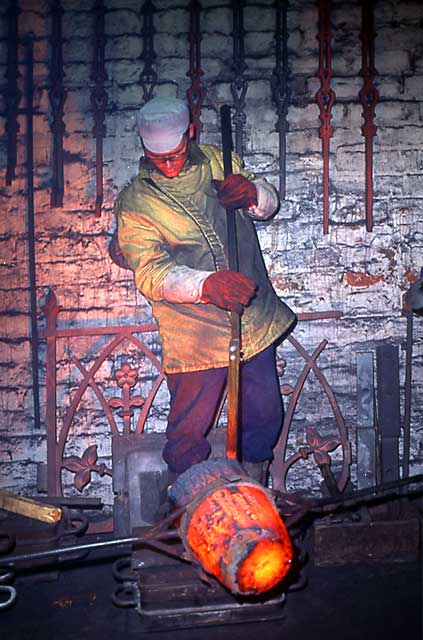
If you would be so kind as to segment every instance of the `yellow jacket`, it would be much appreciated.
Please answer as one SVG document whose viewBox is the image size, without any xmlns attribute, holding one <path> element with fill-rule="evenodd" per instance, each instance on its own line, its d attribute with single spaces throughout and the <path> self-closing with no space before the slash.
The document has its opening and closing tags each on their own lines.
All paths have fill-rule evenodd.
<svg viewBox="0 0 423 640">
<path fill-rule="evenodd" d="M 163 366 L 166 373 L 185 372 L 227 366 L 230 335 L 230 314 L 210 304 L 169 302 L 166 298 L 165 285 L 166 276 L 177 267 L 210 272 L 227 269 L 226 212 L 219 203 L 214 189 L 210 184 L 211 179 L 224 179 L 222 152 L 216 147 L 192 143 L 190 156 L 179 177 L 168 179 L 155 169 L 145 158 L 141 158 L 139 175 L 119 194 L 116 204 L 119 245 L 130 267 L 134 272 L 136 285 L 150 303 L 158 325 L 163 354 Z M 244 361 L 259 353 L 281 336 L 288 333 L 295 325 L 296 315 L 275 294 L 267 275 L 252 219 L 245 212 L 237 212 L 237 227 L 239 271 L 258 283 L 257 294 L 243 313 L 241 321 L 242 350 Z M 244 170 L 238 156 L 233 153 L 233 171 L 251 179 L 255 177 Z"/>
</svg>

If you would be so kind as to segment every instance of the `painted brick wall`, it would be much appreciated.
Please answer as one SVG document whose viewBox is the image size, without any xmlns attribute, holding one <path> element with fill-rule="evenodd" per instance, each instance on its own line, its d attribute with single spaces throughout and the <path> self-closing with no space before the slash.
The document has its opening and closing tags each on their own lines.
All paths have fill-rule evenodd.
<svg viewBox="0 0 423 640">
<path fill-rule="evenodd" d="M 423 7 L 420 2 L 390 1 L 375 3 L 377 86 L 380 96 L 376 112 L 377 137 L 374 142 L 374 231 L 364 230 L 364 140 L 361 134 L 362 110 L 359 100 L 361 55 L 359 2 L 335 1 L 332 14 L 334 87 L 337 97 L 333 110 L 330 164 L 330 233 L 322 234 L 322 165 L 319 112 L 314 97 L 318 87 L 317 3 L 311 0 L 290 0 L 288 17 L 291 102 L 288 114 L 286 198 L 276 219 L 257 228 L 263 252 L 276 291 L 297 312 L 341 310 L 342 319 L 300 323 L 294 335 L 311 352 L 324 337 L 330 342 L 319 361 L 338 398 L 354 448 L 356 420 L 356 354 L 388 341 L 401 347 L 401 385 L 404 381 L 405 320 L 402 313 L 402 296 L 423 267 L 423 126 Z M 142 17 L 138 0 L 109 0 L 106 4 L 106 87 L 108 98 L 104 147 L 104 205 L 101 218 L 95 218 L 95 148 L 92 134 L 93 120 L 90 101 L 93 40 L 92 0 L 63 0 L 63 56 L 67 96 L 65 106 L 65 193 L 63 209 L 50 207 L 52 141 L 49 126 L 48 36 L 51 18 L 48 1 L 22 0 L 18 33 L 34 35 L 34 96 L 35 210 L 37 298 L 41 301 L 50 287 L 63 307 L 61 322 L 68 326 L 140 322 L 152 319 L 147 302 L 134 289 L 132 275 L 111 262 L 106 251 L 113 222 L 112 204 L 117 193 L 136 173 L 141 149 L 135 128 L 135 115 L 143 100 L 139 77 L 143 67 Z M 35 493 L 37 464 L 46 457 L 44 429 L 34 430 L 29 333 L 30 322 L 25 184 L 25 117 L 19 116 L 17 177 L 11 186 L 5 186 L 6 146 L 3 90 L 0 107 L 0 277 L 1 301 L 0 486 L 23 492 Z M 246 165 L 278 186 L 278 137 L 270 81 L 274 65 L 275 10 L 272 1 L 247 2 L 244 17 L 247 91 L 243 154 Z M 202 142 L 219 144 L 218 108 L 225 102 L 232 103 L 232 12 L 227 2 L 202 0 L 202 82 L 206 91 L 202 114 Z M 188 1 L 155 0 L 154 68 L 159 76 L 155 94 L 184 97 L 189 86 Z M 297 432 L 290 437 L 293 448 L 304 442 L 305 426 L 315 426 L 330 434 L 334 417 L 318 383 L 311 378 L 296 415 Z M 415 318 L 411 472 L 420 471 L 423 463 L 421 378 L 423 366 L 422 319 Z M 93 400 L 88 398 L 78 421 L 88 447 L 100 435 L 99 458 L 110 464 L 110 441 Z M 67 346 L 62 345 L 58 396 L 64 407 L 71 396 L 75 378 L 66 361 Z M 7 6 L 1 6 L 0 20 L 0 87 L 6 90 Z M 293 382 L 302 365 L 289 346 L 279 352 L 287 364 L 281 383 Z M 149 422 L 150 430 L 164 429 L 168 399 L 164 389 Z M 305 463 L 292 482 L 311 490 L 318 479 L 312 463 Z M 44 365 L 46 349 L 40 344 L 40 368 L 42 415 L 45 409 Z M 105 386 L 120 360 L 106 364 L 102 375 Z M 82 454 L 80 444 L 70 444 L 68 453 Z M 23 46 L 19 48 L 20 69 L 23 76 Z M 101 493 L 110 503 L 110 484 Z M 66 487 L 73 479 L 65 474 Z M 152 336 L 153 350 L 159 350 Z"/>
</svg>

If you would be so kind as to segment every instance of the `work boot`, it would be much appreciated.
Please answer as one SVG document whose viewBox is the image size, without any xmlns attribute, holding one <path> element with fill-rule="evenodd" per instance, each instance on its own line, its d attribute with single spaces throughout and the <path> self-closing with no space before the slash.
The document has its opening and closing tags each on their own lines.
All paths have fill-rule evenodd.
<svg viewBox="0 0 423 640">
<path fill-rule="evenodd" d="M 270 460 L 266 460 L 259 462 L 253 462 L 245 461 L 241 464 L 247 472 L 250 477 L 259 483 L 266 487 L 268 482 L 268 475 L 270 463 Z"/>
</svg>

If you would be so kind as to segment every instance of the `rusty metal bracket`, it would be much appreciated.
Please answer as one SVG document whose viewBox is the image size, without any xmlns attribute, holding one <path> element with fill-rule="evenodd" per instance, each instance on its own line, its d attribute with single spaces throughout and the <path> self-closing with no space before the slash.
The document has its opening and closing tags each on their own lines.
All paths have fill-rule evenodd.
<svg viewBox="0 0 423 640">
<path fill-rule="evenodd" d="M 141 55 L 141 59 L 144 63 L 144 67 L 139 77 L 139 82 L 143 91 L 143 101 L 147 102 L 153 97 L 155 88 L 157 84 L 158 76 L 153 66 L 156 56 L 154 49 L 154 36 L 155 32 L 154 23 L 155 6 L 151 0 L 146 0 L 141 9 L 141 14 L 143 18 L 143 26 L 141 34 L 143 39 L 143 50 Z"/>
<path fill-rule="evenodd" d="M 19 4 L 17 0 L 10 0 L 7 12 L 8 35 L 7 38 L 7 63 L 5 76 L 7 80 L 7 89 L 5 93 L 5 106 L 6 120 L 5 129 L 7 136 L 7 156 L 6 185 L 11 185 L 15 178 L 15 174 L 17 158 L 17 136 L 20 128 L 17 117 L 18 115 L 18 109 L 22 94 L 18 86 L 19 71 L 18 68 L 18 46 L 19 42 L 18 33 L 18 28 Z"/>
<path fill-rule="evenodd" d="M 290 93 L 288 82 L 288 52 L 287 43 L 288 39 L 287 24 L 287 20 L 288 0 L 275 0 L 276 19 L 275 40 L 275 66 L 271 78 L 271 87 L 273 100 L 276 106 L 277 118 L 275 128 L 279 136 L 279 191 L 280 197 L 283 201 L 286 196 L 286 137 L 288 130 L 287 116 L 289 107 Z"/>
<path fill-rule="evenodd" d="M 315 96 L 319 108 L 321 125 L 319 129 L 319 135 L 322 141 L 323 173 L 323 231 L 326 235 L 329 230 L 329 163 L 330 139 L 333 135 L 333 128 L 330 123 L 332 118 L 332 108 L 336 97 L 335 93 L 331 87 L 331 79 L 333 75 L 331 45 L 332 37 L 330 19 L 331 0 L 319 0 L 319 32 L 317 37 L 319 44 L 319 63 L 318 76 L 320 80 L 320 87 Z"/>
<path fill-rule="evenodd" d="M 103 200 L 103 140 L 106 134 L 105 119 L 105 111 L 108 97 L 104 87 L 107 76 L 105 69 L 105 13 L 104 0 L 96 0 L 93 11 L 94 23 L 94 56 L 91 80 L 95 83 L 91 95 L 91 102 L 94 118 L 93 134 L 96 142 L 96 190 L 95 213 L 96 217 L 100 217 Z"/>
<path fill-rule="evenodd" d="M 245 59 L 244 39 L 245 35 L 243 10 L 245 5 L 244 0 L 232 0 L 233 22 L 233 58 L 232 69 L 234 74 L 234 78 L 230 85 L 231 91 L 234 101 L 234 112 L 233 121 L 235 125 L 235 150 L 241 158 L 243 154 L 243 129 L 246 122 L 245 105 L 245 98 L 248 87 L 248 83 L 244 76 L 247 66 Z"/>
<path fill-rule="evenodd" d="M 66 98 L 66 92 L 64 88 L 64 76 L 62 50 L 62 17 L 64 12 L 62 8 L 60 0 L 52 0 L 51 5 L 51 17 L 52 21 L 51 42 L 50 76 L 49 100 L 50 100 L 52 120 L 51 121 L 51 130 L 53 137 L 52 162 L 52 179 L 51 202 L 51 207 L 62 207 L 64 194 L 64 167 L 63 138 L 65 130 L 64 118 L 64 106 Z"/>
<path fill-rule="evenodd" d="M 363 110 L 364 125 L 360 128 L 365 139 L 365 195 L 366 217 L 366 227 L 367 231 L 372 231 L 373 227 L 373 140 L 378 129 L 374 123 L 376 105 L 378 101 L 379 95 L 374 83 L 377 73 L 375 66 L 375 38 L 376 34 L 374 28 L 374 5 L 373 0 L 362 0 L 361 4 L 362 8 L 362 24 L 360 36 L 362 44 L 362 65 L 360 74 L 363 78 L 363 86 L 359 93 L 359 97 Z"/>
<path fill-rule="evenodd" d="M 201 77 L 203 74 L 201 67 L 201 30 L 200 26 L 201 4 L 198 0 L 192 0 L 189 4 L 190 20 L 189 42 L 190 48 L 190 65 L 187 75 L 191 80 L 191 84 L 187 91 L 187 99 L 192 115 L 195 132 L 194 140 L 199 143 L 202 129 L 201 116 L 202 105 L 205 93 L 201 83 Z"/>
</svg>

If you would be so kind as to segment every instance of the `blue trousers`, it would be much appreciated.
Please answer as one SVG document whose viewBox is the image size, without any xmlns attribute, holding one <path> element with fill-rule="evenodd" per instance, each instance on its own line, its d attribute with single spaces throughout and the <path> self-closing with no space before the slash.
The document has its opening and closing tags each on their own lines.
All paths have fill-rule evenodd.
<svg viewBox="0 0 423 640">
<path fill-rule="evenodd" d="M 163 457 L 171 471 L 181 473 L 194 464 L 203 461 L 208 457 L 211 448 L 207 438 L 207 434 L 214 422 L 227 382 L 227 367 L 201 371 L 166 375 L 171 401 L 166 434 L 167 441 L 163 451 Z M 275 363 L 275 347 L 272 345 L 253 358 L 241 364 L 240 378 L 240 456 L 243 461 L 258 462 L 273 458 L 273 449 L 279 436 L 283 419 L 283 409 Z"/>
</svg>

